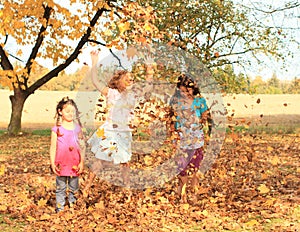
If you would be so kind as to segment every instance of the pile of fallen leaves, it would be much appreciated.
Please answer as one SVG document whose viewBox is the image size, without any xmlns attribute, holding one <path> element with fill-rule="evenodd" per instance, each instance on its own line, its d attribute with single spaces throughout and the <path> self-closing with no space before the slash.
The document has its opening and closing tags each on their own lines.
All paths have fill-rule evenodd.
<svg viewBox="0 0 300 232">
<path fill-rule="evenodd" d="M 300 227 L 300 135 L 270 135 L 228 134 L 221 153 L 212 168 L 200 181 L 201 186 L 195 196 L 188 194 L 188 203 L 181 204 L 176 194 L 177 182 L 176 178 L 165 184 L 164 188 L 154 188 L 142 190 L 126 189 L 108 183 L 98 178 L 91 188 L 89 196 L 85 198 L 79 193 L 79 199 L 73 207 L 66 206 L 65 210 L 59 213 L 55 213 L 55 176 L 49 171 L 49 153 L 50 137 L 46 136 L 25 135 L 18 137 L 10 138 L 4 135 L 0 136 L 0 231 L 297 231 Z M 86 172 L 81 178 L 81 187 L 85 186 Z"/>
</svg>

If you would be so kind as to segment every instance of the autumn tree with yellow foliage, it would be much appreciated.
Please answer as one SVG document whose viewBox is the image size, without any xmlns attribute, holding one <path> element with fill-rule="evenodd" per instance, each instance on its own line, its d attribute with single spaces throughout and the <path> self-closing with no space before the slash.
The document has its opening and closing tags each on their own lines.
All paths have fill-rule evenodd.
<svg viewBox="0 0 300 232">
<path fill-rule="evenodd" d="M 77 60 L 78 56 L 85 47 L 90 43 L 101 45 L 110 48 L 123 49 L 128 42 L 137 43 L 146 43 L 158 35 L 158 31 L 153 23 L 156 17 L 152 7 L 141 7 L 138 3 L 130 1 L 104 1 L 99 0 L 95 1 L 73 0 L 69 1 L 69 6 L 65 7 L 57 1 L 50 0 L 46 1 L 29 0 L 21 1 L 8 0 L 0 2 L 0 21 L 1 25 L 0 32 L 0 64 L 2 69 L 0 73 L 0 85 L 7 86 L 14 92 L 10 97 L 12 108 L 10 121 L 8 127 L 8 133 L 12 135 L 21 132 L 21 122 L 23 107 L 26 99 L 38 89 L 68 67 L 73 61 Z M 54 68 L 50 68 L 46 73 L 42 72 L 38 79 L 33 82 L 30 80 L 32 75 L 39 66 L 37 64 L 37 59 L 48 59 L 52 61 Z M 20 50 L 15 54 L 9 53 L 7 44 L 13 39 L 20 46 Z M 22 53 L 21 46 L 31 47 L 26 52 L 25 56 L 28 60 L 15 64 L 16 59 L 21 60 Z"/>
<path fill-rule="evenodd" d="M 286 29 L 267 25 L 256 17 L 258 12 L 263 17 L 279 12 L 296 9 L 300 5 L 291 1 L 282 8 L 277 9 L 264 3 L 258 3 L 252 6 L 237 5 L 234 1 L 212 0 L 199 1 L 193 0 L 189 1 L 181 0 L 175 1 L 145 0 L 135 1 L 123 0 L 93 0 L 89 1 L 81 0 L 58 1 L 50 0 L 45 1 L 27 0 L 22 1 L 12 0 L 0 0 L 0 85 L 9 87 L 14 92 L 10 97 L 12 108 L 11 117 L 8 127 L 8 134 L 16 134 L 21 131 L 22 110 L 26 99 L 38 89 L 58 75 L 77 59 L 82 50 L 90 43 L 96 44 L 111 49 L 122 49 L 129 45 L 159 42 L 177 47 L 193 55 L 211 70 L 229 65 L 236 64 L 244 67 L 252 64 L 250 57 L 255 61 L 260 62 L 258 54 L 266 54 L 284 60 L 284 55 L 279 51 L 291 41 L 287 36 Z M 37 59 L 46 59 L 53 63 L 47 72 L 43 72 L 36 78 L 32 78 L 38 68 Z M 13 54 L 8 51 L 8 44 L 13 40 L 21 47 L 26 46 L 26 60 L 16 63 L 22 56 L 22 49 Z M 67 75 L 62 75 L 58 78 L 62 81 L 66 81 Z M 222 85 L 231 85 L 223 77 Z M 237 86 L 228 86 L 233 89 Z"/>
</svg>

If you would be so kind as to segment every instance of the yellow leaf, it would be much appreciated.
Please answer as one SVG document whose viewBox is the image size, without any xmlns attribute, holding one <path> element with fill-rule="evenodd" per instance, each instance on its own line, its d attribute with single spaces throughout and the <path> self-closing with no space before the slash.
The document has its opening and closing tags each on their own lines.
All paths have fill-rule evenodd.
<svg viewBox="0 0 300 232">
<path fill-rule="evenodd" d="M 189 208 L 189 204 L 187 202 L 186 204 L 184 204 L 180 207 L 184 210 L 188 210 Z"/>
<path fill-rule="evenodd" d="M 271 152 L 272 151 L 275 149 L 270 146 L 268 146 L 267 149 L 267 151 Z"/>
<path fill-rule="evenodd" d="M 152 157 L 148 155 L 144 157 L 144 161 L 146 165 L 151 165 L 152 161 Z"/>
<path fill-rule="evenodd" d="M 122 34 L 126 31 L 130 29 L 130 23 L 128 22 L 124 22 L 126 23 L 122 23 L 118 24 L 118 29 L 119 27 L 120 34 Z"/>
<path fill-rule="evenodd" d="M 151 26 L 147 23 L 144 25 L 144 29 L 147 31 L 151 31 L 152 30 Z"/>
<path fill-rule="evenodd" d="M 99 220 L 102 216 L 100 213 L 96 212 L 92 212 L 92 214 L 95 220 Z"/>
<path fill-rule="evenodd" d="M 47 220 L 51 218 L 51 216 L 49 214 L 45 213 L 40 217 L 40 220 Z"/>
<path fill-rule="evenodd" d="M 204 216 L 207 217 L 208 215 L 209 214 L 207 210 L 204 210 L 200 213 Z"/>
<path fill-rule="evenodd" d="M 28 215 L 27 217 L 27 221 L 32 222 L 36 220 L 34 217 Z"/>
<path fill-rule="evenodd" d="M 109 148 L 111 151 L 116 150 L 117 147 L 116 146 L 112 146 Z"/>
<path fill-rule="evenodd" d="M 38 202 L 38 206 L 45 206 L 47 202 L 47 200 L 42 198 L 42 200 L 41 198 Z"/>
<path fill-rule="evenodd" d="M 0 211 L 6 211 L 7 210 L 7 206 L 5 205 L 0 205 Z"/>
<path fill-rule="evenodd" d="M 104 129 L 103 128 L 99 128 L 96 133 L 97 137 L 102 138 L 104 138 Z"/>
<path fill-rule="evenodd" d="M 111 36 L 112 34 L 112 30 L 107 30 L 103 32 L 104 36 Z"/>
<path fill-rule="evenodd" d="M 247 222 L 246 223 L 247 226 L 251 227 L 255 225 L 259 225 L 259 222 L 257 220 L 253 219 Z"/>
<path fill-rule="evenodd" d="M 0 169 L 0 176 L 3 175 L 4 175 L 5 171 L 5 165 L 3 164 L 1 164 Z"/>
<path fill-rule="evenodd" d="M 101 201 L 100 202 L 95 204 L 95 207 L 98 209 L 105 209 L 104 201 L 103 200 Z"/>
<path fill-rule="evenodd" d="M 278 157 L 279 156 L 274 156 L 270 161 L 270 162 L 272 165 L 276 165 L 280 163 L 280 161 Z"/>
<path fill-rule="evenodd" d="M 269 198 L 271 199 L 267 199 L 265 203 L 262 205 L 267 206 L 269 206 L 267 207 L 273 206 L 276 200 L 276 198 Z"/>
<path fill-rule="evenodd" d="M 264 184 L 262 184 L 257 188 L 261 194 L 264 194 L 269 192 L 271 190 Z"/>
</svg>

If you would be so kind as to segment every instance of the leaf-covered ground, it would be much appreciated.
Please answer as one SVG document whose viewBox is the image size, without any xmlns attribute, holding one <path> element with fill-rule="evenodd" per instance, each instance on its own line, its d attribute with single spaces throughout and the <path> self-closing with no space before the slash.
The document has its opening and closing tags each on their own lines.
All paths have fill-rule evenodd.
<svg viewBox="0 0 300 232">
<path fill-rule="evenodd" d="M 72 208 L 67 207 L 63 212 L 55 213 L 55 176 L 50 173 L 48 155 L 50 140 L 49 136 L 25 135 L 19 137 L 9 138 L 4 135 L 0 136 L 0 231 L 7 231 L 299 231 L 300 224 L 300 135 L 242 135 L 228 134 L 222 151 L 211 170 L 201 180 L 201 187 L 194 197 L 190 196 L 187 204 L 180 203 L 175 193 L 177 185 L 176 179 L 165 184 L 165 188 L 141 190 L 131 190 L 132 194 L 130 198 L 128 190 L 118 187 L 97 179 L 92 187 L 90 196 L 85 199 L 80 195 L 77 204 Z M 81 186 L 85 185 L 86 172 L 81 179 Z"/>
</svg>

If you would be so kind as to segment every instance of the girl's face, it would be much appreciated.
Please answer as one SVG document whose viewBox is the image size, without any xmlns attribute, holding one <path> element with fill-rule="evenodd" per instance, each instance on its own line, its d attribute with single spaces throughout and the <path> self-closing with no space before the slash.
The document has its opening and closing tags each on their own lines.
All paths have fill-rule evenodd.
<svg viewBox="0 0 300 232">
<path fill-rule="evenodd" d="M 193 88 L 186 87 L 184 86 L 180 86 L 179 88 L 181 92 L 185 97 L 192 98 L 193 96 Z"/>
<path fill-rule="evenodd" d="M 126 88 L 129 86 L 131 86 L 133 81 L 132 78 L 131 74 L 130 73 L 126 73 L 125 76 L 124 74 L 120 80 L 120 86 L 125 89 Z"/>
<path fill-rule="evenodd" d="M 74 118 L 75 114 L 75 108 L 74 106 L 70 104 L 65 104 L 67 105 L 64 105 L 62 110 L 59 112 L 62 117 L 63 122 L 64 121 L 71 122 L 73 121 L 75 117 Z"/>
</svg>

